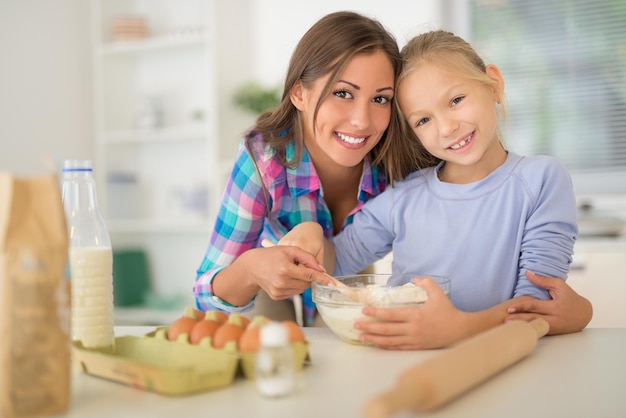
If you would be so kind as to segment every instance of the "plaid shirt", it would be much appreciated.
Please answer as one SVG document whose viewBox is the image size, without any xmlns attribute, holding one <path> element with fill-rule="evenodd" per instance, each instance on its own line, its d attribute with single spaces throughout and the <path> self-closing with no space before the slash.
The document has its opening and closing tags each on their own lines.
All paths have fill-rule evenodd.
<svg viewBox="0 0 626 418">
<path fill-rule="evenodd" d="M 279 163 L 275 150 L 264 143 L 258 134 L 250 143 L 259 170 L 262 175 L 262 185 L 252 160 L 243 141 L 239 146 L 234 166 L 224 192 L 221 205 L 205 256 L 198 270 L 194 291 L 197 307 L 204 310 L 217 309 L 232 312 L 244 312 L 253 309 L 254 300 L 244 306 L 232 306 L 212 293 L 212 280 L 219 271 L 230 264 L 240 255 L 250 249 L 259 247 L 262 240 L 266 238 L 273 242 L 277 241 L 296 225 L 304 221 L 317 221 L 323 228 L 328 238 L 333 236 L 333 224 L 330 212 L 323 198 L 323 190 L 309 155 L 305 150 L 301 163 L 294 169 L 287 168 Z M 364 165 L 357 204 L 345 221 L 344 226 L 352 222 L 353 216 L 367 200 L 381 193 L 386 185 L 386 179 L 377 167 L 371 167 L 366 159 Z M 315 313 L 315 308 L 309 287 L 303 294 L 304 317 L 306 325 L 312 325 Z M 286 149 L 286 157 L 290 161 L 294 154 L 294 144 L 290 143 Z M 267 200 L 264 191 L 263 184 L 267 191 Z"/>
</svg>

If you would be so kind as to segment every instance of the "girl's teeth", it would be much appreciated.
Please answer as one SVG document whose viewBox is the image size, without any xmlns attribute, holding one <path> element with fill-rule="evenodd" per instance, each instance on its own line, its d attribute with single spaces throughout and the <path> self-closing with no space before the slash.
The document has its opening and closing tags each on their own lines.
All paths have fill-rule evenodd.
<svg viewBox="0 0 626 418">
<path fill-rule="evenodd" d="M 337 133 L 337 135 L 342 141 L 347 142 L 351 144 L 359 144 L 364 142 L 365 141 L 365 137 L 361 138 L 356 138 L 352 137 L 339 133 Z"/>
<path fill-rule="evenodd" d="M 471 139 L 471 135 L 469 135 L 469 136 L 459 143 L 452 146 L 449 148 L 456 150 L 461 148 L 469 143 Z"/>
</svg>

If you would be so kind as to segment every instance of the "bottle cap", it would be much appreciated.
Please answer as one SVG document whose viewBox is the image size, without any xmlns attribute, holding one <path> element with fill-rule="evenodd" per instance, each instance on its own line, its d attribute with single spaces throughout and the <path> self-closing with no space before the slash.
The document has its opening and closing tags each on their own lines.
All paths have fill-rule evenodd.
<svg viewBox="0 0 626 418">
<path fill-rule="evenodd" d="M 92 164 L 91 160 L 64 160 L 62 171 L 65 172 L 92 171 Z"/>
<path fill-rule="evenodd" d="M 282 346 L 288 344 L 288 331 L 286 327 L 277 322 L 271 322 L 267 324 L 262 326 L 260 332 L 260 342 L 261 346 L 266 346 L 273 347 Z"/>
</svg>

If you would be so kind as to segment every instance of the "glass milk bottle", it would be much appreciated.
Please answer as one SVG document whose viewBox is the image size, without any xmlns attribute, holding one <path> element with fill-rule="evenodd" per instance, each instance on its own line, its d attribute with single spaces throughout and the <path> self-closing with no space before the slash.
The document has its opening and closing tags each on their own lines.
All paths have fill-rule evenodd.
<svg viewBox="0 0 626 418">
<path fill-rule="evenodd" d="M 69 231 L 69 261 L 72 305 L 71 314 L 72 340 L 80 340 L 85 348 L 112 348 L 114 343 L 114 315 L 112 261 L 112 248 L 108 232 L 98 208 L 96 190 L 91 161 L 87 160 L 82 161 L 70 160 L 64 162 L 63 170 L 62 195 Z"/>
</svg>

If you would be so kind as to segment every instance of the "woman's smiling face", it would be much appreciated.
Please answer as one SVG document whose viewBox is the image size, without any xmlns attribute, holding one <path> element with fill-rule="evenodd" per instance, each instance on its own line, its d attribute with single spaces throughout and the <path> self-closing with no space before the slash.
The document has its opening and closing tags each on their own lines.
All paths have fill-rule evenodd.
<svg viewBox="0 0 626 418">
<path fill-rule="evenodd" d="M 332 87 L 331 94 L 322 101 L 315 122 L 313 118 L 316 106 L 330 76 L 330 74 L 315 80 L 310 89 L 298 84 L 291 93 L 292 102 L 301 112 L 303 124 L 304 140 L 307 148 L 312 155 L 331 160 L 340 166 L 353 167 L 360 164 L 370 150 L 379 142 L 390 122 L 392 105 L 392 99 L 394 95 L 394 69 L 389 59 L 383 51 L 377 51 L 370 54 L 360 54 L 351 59 Z"/>
</svg>

